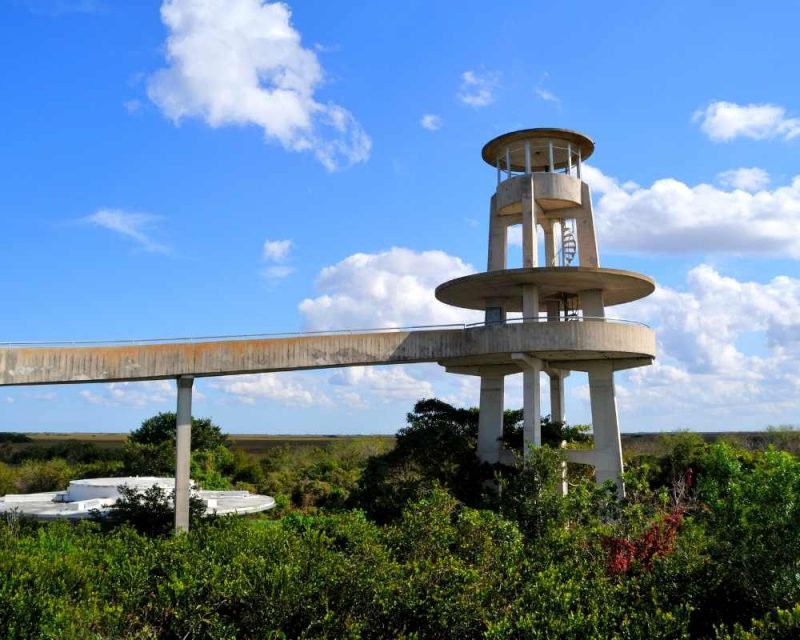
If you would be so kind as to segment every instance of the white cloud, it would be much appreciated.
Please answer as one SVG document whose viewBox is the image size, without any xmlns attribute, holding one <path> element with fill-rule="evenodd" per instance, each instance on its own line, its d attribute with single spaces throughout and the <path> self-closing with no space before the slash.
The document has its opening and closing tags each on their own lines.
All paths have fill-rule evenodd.
<svg viewBox="0 0 800 640">
<path fill-rule="evenodd" d="M 474 272 L 474 268 L 460 259 L 441 251 L 417 251 L 396 247 L 386 251 L 374 254 L 357 253 L 321 271 L 316 282 L 320 296 L 303 300 L 299 307 L 308 330 L 325 330 L 355 328 L 375 328 L 458 323 L 480 321 L 480 314 L 451 307 L 437 301 L 434 295 L 435 287 L 447 280 Z"/>
<path fill-rule="evenodd" d="M 718 180 L 722 185 L 750 192 L 756 192 L 766 187 L 770 182 L 769 174 L 765 170 L 755 167 L 743 168 L 733 169 L 722 172 L 717 175 Z"/>
<path fill-rule="evenodd" d="M 424 378 L 424 373 L 420 376 L 414 376 L 415 366 L 399 366 L 373 367 L 350 367 L 341 369 L 332 374 L 328 382 L 336 387 L 345 387 L 338 393 L 355 406 L 360 402 L 362 406 L 367 406 L 361 395 L 365 393 L 380 399 L 384 402 L 397 401 L 407 401 L 411 402 L 434 395 L 434 387 L 430 380 Z"/>
<path fill-rule="evenodd" d="M 302 47 L 300 34 L 290 23 L 291 13 L 288 5 L 257 0 L 163 0 L 160 17 L 170 32 L 166 42 L 167 67 L 156 72 L 148 80 L 148 96 L 175 123 L 187 117 L 200 118 L 211 127 L 255 125 L 262 129 L 267 140 L 275 140 L 290 151 L 311 151 L 329 171 L 368 160 L 372 141 L 349 111 L 335 103 L 320 103 L 314 94 L 325 78 L 315 51 Z"/>
<path fill-rule="evenodd" d="M 625 252 L 667 253 L 671 254 L 693 252 L 767 255 L 800 258 L 800 175 L 787 185 L 750 194 L 742 190 L 726 191 L 708 184 L 691 186 L 672 178 L 659 179 L 647 188 L 631 183 L 620 184 L 593 167 L 584 165 L 583 176 L 594 192 L 600 194 L 595 207 L 599 243 L 602 248 Z"/>
<path fill-rule="evenodd" d="M 458 94 L 459 99 L 465 104 L 475 107 L 484 107 L 494 102 L 494 91 L 497 87 L 499 83 L 499 74 L 495 72 L 477 72 L 469 70 L 462 74 L 460 88 Z"/>
<path fill-rule="evenodd" d="M 295 244 L 290 240 L 280 240 L 274 241 L 266 240 L 263 246 L 262 260 L 266 262 L 283 263 L 287 261 Z M 279 280 L 288 276 L 294 272 L 294 268 L 284 264 L 279 264 L 264 268 L 261 273 L 263 277 L 269 280 Z"/>
<path fill-rule="evenodd" d="M 556 95 L 550 91 L 546 89 L 540 87 L 535 90 L 537 95 L 543 100 L 549 102 L 555 103 L 559 103 L 560 99 Z"/>
<path fill-rule="evenodd" d="M 689 272 L 684 290 L 661 287 L 650 297 L 619 309 L 614 315 L 643 319 L 655 325 L 658 343 L 658 359 L 655 366 L 632 370 L 620 396 L 622 404 L 631 410 L 662 415 L 675 428 L 684 426 L 703 427 L 719 419 L 731 420 L 718 426 L 751 427 L 763 426 L 776 418 L 785 419 L 786 412 L 800 408 L 800 279 L 778 276 L 765 283 L 740 281 L 723 275 L 704 263 Z M 678 419 L 686 420 L 686 424 L 675 424 Z"/>
<path fill-rule="evenodd" d="M 263 246 L 263 259 L 267 261 L 284 262 L 288 259 L 294 244 L 291 240 L 280 240 L 274 241 L 266 240 Z"/>
<path fill-rule="evenodd" d="M 167 380 L 158 380 L 156 381 L 118 382 L 96 387 L 96 391 L 86 389 L 80 390 L 80 396 L 90 404 L 109 406 L 130 406 L 134 407 L 157 406 L 170 406 L 175 400 L 175 383 Z M 195 390 L 194 399 L 202 398 L 202 394 Z"/>
<path fill-rule="evenodd" d="M 701 130 L 713 141 L 729 141 L 739 137 L 761 140 L 779 137 L 789 140 L 800 135 L 800 117 L 787 117 L 785 108 L 779 105 L 767 104 L 752 104 L 744 105 L 723 101 L 715 101 L 693 114 L 692 122 L 699 122 Z"/>
<path fill-rule="evenodd" d="M 253 404 L 258 399 L 274 400 L 289 406 L 309 406 L 315 404 L 327 405 L 331 403 L 330 399 L 318 389 L 307 385 L 300 381 L 295 373 L 269 373 L 224 377 L 211 385 L 225 393 L 233 395 L 246 404 Z"/>
<path fill-rule="evenodd" d="M 423 128 L 431 131 L 435 131 L 440 129 L 442 125 L 442 119 L 440 116 L 433 114 L 424 114 L 421 118 L 419 122 Z"/>
<path fill-rule="evenodd" d="M 148 231 L 160 219 L 156 216 L 145 213 L 129 212 L 119 209 L 101 209 L 92 214 L 80 220 L 112 231 L 132 239 L 143 249 L 148 252 L 165 253 L 169 251 L 168 247 L 153 240 Z"/>
</svg>

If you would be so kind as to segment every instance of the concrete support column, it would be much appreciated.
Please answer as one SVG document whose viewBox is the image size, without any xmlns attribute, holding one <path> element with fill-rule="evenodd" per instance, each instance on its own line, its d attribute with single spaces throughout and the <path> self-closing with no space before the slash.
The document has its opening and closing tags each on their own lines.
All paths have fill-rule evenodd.
<svg viewBox="0 0 800 640">
<path fill-rule="evenodd" d="M 522 308 L 523 318 L 527 322 L 534 322 L 538 321 L 539 307 L 539 291 L 537 285 L 523 285 L 523 292 Z"/>
<path fill-rule="evenodd" d="M 580 212 L 575 215 L 576 225 L 578 250 L 578 254 L 580 266 L 589 267 L 599 267 L 600 265 L 595 231 L 594 227 L 591 194 L 588 185 L 582 182 L 582 204 Z"/>
<path fill-rule="evenodd" d="M 551 416 L 551 421 L 562 423 L 566 422 L 564 392 L 564 378 L 568 375 L 560 371 L 559 372 L 550 374 L 550 394 Z"/>
<path fill-rule="evenodd" d="M 500 375 L 481 375 L 479 418 L 479 427 L 477 449 L 477 455 L 481 461 L 493 464 L 500 462 L 501 443 L 499 439 L 502 437 L 504 406 L 504 377 Z"/>
<path fill-rule="evenodd" d="M 177 381 L 177 414 L 176 437 L 176 465 L 175 488 L 175 532 L 189 531 L 190 475 L 192 396 L 193 377 L 179 377 Z"/>
<path fill-rule="evenodd" d="M 487 266 L 487 271 L 503 270 L 507 268 L 507 232 L 508 228 L 505 222 L 500 216 L 495 213 L 494 200 L 494 195 L 490 207 L 489 238 L 489 242 Z"/>
<path fill-rule="evenodd" d="M 564 380 L 570 373 L 560 370 L 550 373 L 550 390 L 551 422 L 562 423 L 566 423 L 564 389 Z M 566 462 L 562 462 L 560 471 L 561 477 L 558 487 L 559 494 L 564 496 L 568 493 L 567 470 Z M 565 442 L 562 442 L 561 446 L 565 447 Z"/>
<path fill-rule="evenodd" d="M 512 357 L 519 365 L 523 372 L 523 447 L 524 455 L 528 455 L 531 446 L 540 447 L 542 442 L 541 437 L 540 374 L 544 365 L 541 360 L 523 353 L 513 353 Z"/>
<path fill-rule="evenodd" d="M 547 220 L 543 220 L 545 256 L 545 267 L 557 266 L 556 256 L 557 256 L 556 238 L 554 230 L 555 225 L 555 221 L 545 219 Z"/>
<path fill-rule="evenodd" d="M 605 318 L 605 310 L 602 290 L 585 290 L 579 292 L 579 303 L 584 315 L 589 318 Z"/>
<path fill-rule="evenodd" d="M 535 206 L 534 179 L 532 173 L 529 177 L 528 185 L 523 186 L 522 202 L 522 224 L 523 268 L 530 268 L 538 266 L 538 249 L 537 226 Z"/>
<path fill-rule="evenodd" d="M 532 358 L 533 362 L 523 372 L 523 416 L 524 420 L 523 435 L 523 443 L 525 455 L 529 452 L 530 446 L 540 447 L 542 443 L 541 434 L 540 380 L 541 362 Z"/>
<path fill-rule="evenodd" d="M 611 362 L 602 361 L 588 366 L 589 385 L 594 442 L 593 461 L 595 466 L 596 480 L 599 484 L 611 479 L 616 483 L 618 496 L 624 497 L 624 486 L 621 476 L 623 469 L 622 453 L 613 375 L 613 366 Z"/>
</svg>

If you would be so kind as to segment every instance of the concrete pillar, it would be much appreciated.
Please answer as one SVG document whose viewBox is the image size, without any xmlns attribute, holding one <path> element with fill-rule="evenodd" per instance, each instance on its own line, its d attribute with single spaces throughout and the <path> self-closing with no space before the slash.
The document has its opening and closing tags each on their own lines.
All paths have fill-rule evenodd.
<svg viewBox="0 0 800 640">
<path fill-rule="evenodd" d="M 556 238 L 554 230 L 555 225 L 555 221 L 551 220 L 543 220 L 545 257 L 545 266 L 549 267 L 553 266 L 557 266 L 556 255 L 557 257 Z"/>
<path fill-rule="evenodd" d="M 522 196 L 522 234 L 523 256 L 523 268 L 530 268 L 538 266 L 538 244 L 536 220 L 534 184 L 534 177 L 532 173 L 528 178 L 528 185 L 524 186 Z"/>
<path fill-rule="evenodd" d="M 607 361 L 601 361 L 589 365 L 588 372 L 594 444 L 593 461 L 595 466 L 596 482 L 601 483 L 611 479 L 616 483 L 618 496 L 624 497 L 624 487 L 621 477 L 623 466 L 621 444 L 613 376 L 613 364 Z"/>
<path fill-rule="evenodd" d="M 503 270 L 507 268 L 507 226 L 504 220 L 500 216 L 496 214 L 494 205 L 495 197 L 493 195 L 490 207 L 489 236 L 488 261 L 487 267 L 487 271 Z"/>
<path fill-rule="evenodd" d="M 524 455 L 528 455 L 530 446 L 541 446 L 540 374 L 543 367 L 543 361 L 524 353 L 513 353 L 512 357 L 523 371 L 523 447 Z"/>
<path fill-rule="evenodd" d="M 175 488 L 175 532 L 189 531 L 190 475 L 192 393 L 193 377 L 180 377 L 177 381 L 177 414 L 176 437 L 176 465 Z"/>
<path fill-rule="evenodd" d="M 564 380 L 569 374 L 569 372 L 561 371 L 557 371 L 550 374 L 550 392 L 551 422 L 562 423 L 566 423 L 564 389 Z M 566 462 L 562 462 L 560 472 L 560 480 L 558 484 L 558 491 L 560 495 L 564 496 L 568 493 L 567 470 Z M 561 443 L 562 449 L 565 445 L 566 441 Z"/>
<path fill-rule="evenodd" d="M 550 394 L 551 416 L 551 421 L 562 423 L 566 422 L 564 392 L 564 383 L 565 373 L 559 372 L 550 374 Z"/>
<path fill-rule="evenodd" d="M 535 285 L 523 285 L 522 290 L 522 312 L 524 321 L 530 322 L 534 322 L 538 321 L 539 308 L 539 288 Z"/>
<path fill-rule="evenodd" d="M 477 455 L 481 461 L 494 464 L 500 461 L 501 441 L 503 425 L 504 401 L 504 377 L 500 375 L 482 375 L 481 379 L 479 417 L 479 427 L 477 449 Z"/>
<path fill-rule="evenodd" d="M 579 292 L 579 303 L 584 315 L 589 318 L 605 318 L 605 310 L 602 290 L 585 290 Z"/>
<path fill-rule="evenodd" d="M 582 183 L 582 203 L 580 212 L 577 212 L 575 217 L 578 249 L 578 254 L 580 266 L 587 267 L 599 267 L 600 265 L 593 219 L 593 214 L 590 189 L 586 183 Z"/>
<path fill-rule="evenodd" d="M 530 446 L 540 447 L 542 443 L 541 434 L 540 379 L 541 361 L 532 357 L 527 367 L 523 371 L 523 440 L 524 454 L 528 455 Z"/>
</svg>

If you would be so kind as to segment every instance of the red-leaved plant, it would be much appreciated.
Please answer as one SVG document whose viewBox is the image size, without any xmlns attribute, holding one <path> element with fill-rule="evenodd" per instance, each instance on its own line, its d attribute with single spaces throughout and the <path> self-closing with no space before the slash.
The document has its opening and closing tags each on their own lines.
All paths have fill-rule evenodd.
<svg viewBox="0 0 800 640">
<path fill-rule="evenodd" d="M 673 489 L 674 506 L 671 512 L 661 516 L 648 527 L 639 537 L 632 540 L 625 538 L 608 537 L 602 541 L 608 552 L 607 573 L 615 576 L 628 574 L 634 566 L 650 571 L 655 559 L 667 555 L 673 550 L 676 538 L 684 517 L 688 492 L 693 483 L 693 470 L 689 468 Z"/>
</svg>

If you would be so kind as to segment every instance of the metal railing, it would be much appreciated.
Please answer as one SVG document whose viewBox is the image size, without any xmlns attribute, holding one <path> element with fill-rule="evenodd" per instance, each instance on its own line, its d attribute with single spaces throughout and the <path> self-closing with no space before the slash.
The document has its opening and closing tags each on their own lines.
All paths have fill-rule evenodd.
<svg viewBox="0 0 800 640">
<path fill-rule="evenodd" d="M 129 346 L 186 343 L 215 342 L 241 340 L 280 339 L 365 334 L 372 334 L 440 330 L 464 330 L 480 328 L 496 328 L 500 326 L 530 322 L 545 323 L 583 322 L 587 321 L 637 325 L 649 328 L 645 323 L 629 319 L 587 316 L 580 315 L 554 318 L 542 315 L 534 317 L 517 317 L 504 320 L 483 322 L 389 327 L 316 331 L 205 336 L 87 341 L 56 341 L 0 342 L 0 349 L 22 348 Z"/>
<path fill-rule="evenodd" d="M 497 180 L 498 184 L 508 179 L 532 173 L 557 173 L 571 176 L 581 179 L 582 160 L 580 148 L 571 144 L 543 143 L 535 144 L 528 141 L 508 145 L 496 158 L 494 165 L 497 171 Z M 523 169 L 513 168 L 525 164 Z"/>
</svg>

